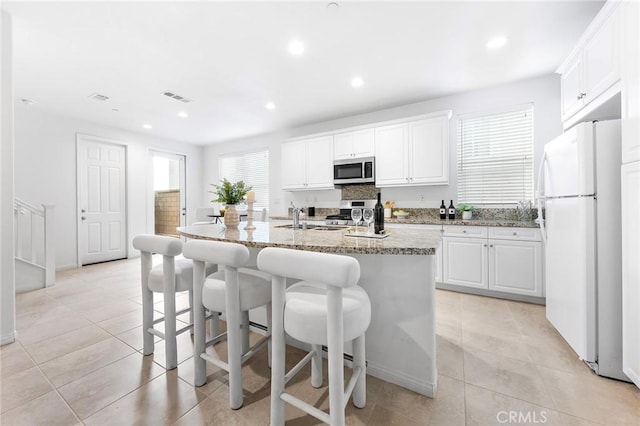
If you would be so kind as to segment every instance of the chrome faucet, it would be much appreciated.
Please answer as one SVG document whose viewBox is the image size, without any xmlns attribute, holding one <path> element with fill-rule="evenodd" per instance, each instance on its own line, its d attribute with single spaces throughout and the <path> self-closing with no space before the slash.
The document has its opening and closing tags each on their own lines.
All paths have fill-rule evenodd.
<svg viewBox="0 0 640 426">
<path fill-rule="evenodd" d="M 302 210 L 294 205 L 292 201 L 291 203 L 293 219 L 293 228 L 296 229 L 300 228 L 300 224 L 299 217 Z"/>
</svg>

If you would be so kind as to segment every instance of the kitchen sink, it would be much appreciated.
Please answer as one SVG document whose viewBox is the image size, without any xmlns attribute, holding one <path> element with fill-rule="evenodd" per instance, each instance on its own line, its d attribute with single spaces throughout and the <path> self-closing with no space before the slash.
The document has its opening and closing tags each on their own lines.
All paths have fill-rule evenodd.
<svg viewBox="0 0 640 426">
<path fill-rule="evenodd" d="M 306 227 L 307 230 L 331 231 L 345 230 L 349 227 L 345 226 L 325 225 L 307 224 Z M 287 224 L 285 225 L 278 225 L 274 227 L 276 228 L 294 229 L 292 224 Z M 304 229 L 302 225 L 299 225 L 298 229 Z"/>
</svg>

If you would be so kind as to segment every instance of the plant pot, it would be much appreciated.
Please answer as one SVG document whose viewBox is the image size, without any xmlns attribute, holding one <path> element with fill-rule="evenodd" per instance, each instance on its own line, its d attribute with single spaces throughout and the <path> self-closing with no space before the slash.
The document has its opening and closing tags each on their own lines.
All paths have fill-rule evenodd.
<svg viewBox="0 0 640 426">
<path fill-rule="evenodd" d="M 224 215 L 224 224 L 226 228 L 233 229 L 237 229 L 240 219 L 239 214 L 236 209 L 235 205 L 227 205 Z"/>
<path fill-rule="evenodd" d="M 462 219 L 465 220 L 471 220 L 472 218 L 472 211 L 463 211 L 462 214 Z"/>
</svg>

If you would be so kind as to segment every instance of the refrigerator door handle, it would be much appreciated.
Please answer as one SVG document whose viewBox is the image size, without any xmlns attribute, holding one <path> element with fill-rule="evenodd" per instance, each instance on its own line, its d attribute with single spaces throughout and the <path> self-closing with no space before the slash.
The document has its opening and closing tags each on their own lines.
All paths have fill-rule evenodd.
<svg viewBox="0 0 640 426">
<path fill-rule="evenodd" d="M 542 240 L 545 245 L 547 241 L 543 213 L 542 204 L 545 198 L 543 194 L 543 187 L 542 183 L 543 177 L 544 165 L 546 161 L 546 153 L 543 153 L 542 160 L 541 158 L 538 174 L 538 180 L 536 193 L 537 211 L 538 215 L 536 221 L 539 225 L 541 232 Z"/>
</svg>

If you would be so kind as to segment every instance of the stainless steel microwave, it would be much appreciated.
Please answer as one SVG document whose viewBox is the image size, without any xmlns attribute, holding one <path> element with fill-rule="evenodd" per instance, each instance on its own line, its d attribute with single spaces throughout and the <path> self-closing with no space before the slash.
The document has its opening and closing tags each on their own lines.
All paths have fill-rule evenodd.
<svg viewBox="0 0 640 426">
<path fill-rule="evenodd" d="M 333 182 L 337 185 L 348 184 L 371 183 L 375 183 L 375 161 L 374 157 L 364 157 L 360 158 L 339 160 L 335 160 L 333 164 L 334 172 L 334 177 Z"/>
</svg>

